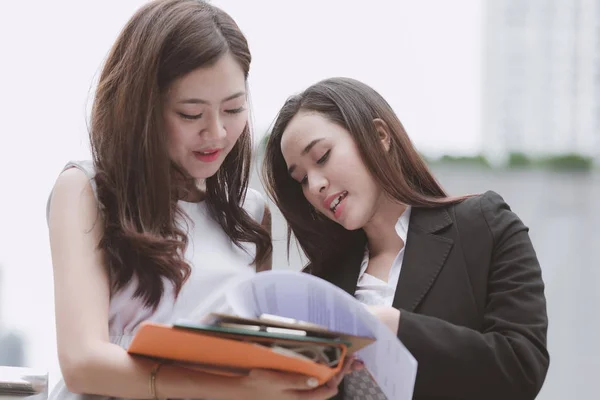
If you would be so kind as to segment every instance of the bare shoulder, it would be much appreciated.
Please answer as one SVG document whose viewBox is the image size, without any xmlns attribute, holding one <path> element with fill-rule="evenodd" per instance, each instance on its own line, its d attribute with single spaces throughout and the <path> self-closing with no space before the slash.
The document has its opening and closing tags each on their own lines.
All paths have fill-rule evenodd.
<svg viewBox="0 0 600 400">
<path fill-rule="evenodd" d="M 98 204 L 90 181 L 87 175 L 82 171 L 77 168 L 69 168 L 62 172 L 58 177 L 53 188 L 48 211 L 48 221 L 50 228 L 67 223 L 73 223 L 72 218 L 76 218 L 82 225 L 88 225 L 87 228 L 91 228 L 88 223 L 98 217 Z"/>
<path fill-rule="evenodd" d="M 59 175 L 56 181 L 55 186 L 55 191 L 62 191 L 76 189 L 83 189 L 89 187 L 90 192 L 92 190 L 90 181 L 87 176 L 83 171 L 78 168 L 73 167 L 65 170 Z"/>
</svg>

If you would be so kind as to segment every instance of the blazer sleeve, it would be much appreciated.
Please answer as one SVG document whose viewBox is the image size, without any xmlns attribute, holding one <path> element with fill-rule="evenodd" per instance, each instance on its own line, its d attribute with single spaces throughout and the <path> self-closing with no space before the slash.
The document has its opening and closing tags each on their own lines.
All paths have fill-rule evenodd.
<svg viewBox="0 0 600 400">
<path fill-rule="evenodd" d="M 546 348 L 547 321 L 546 304 L 540 266 L 528 234 L 528 229 L 497 193 L 487 192 L 479 198 L 478 206 L 469 211 L 473 218 L 484 218 L 487 229 L 480 234 L 492 236 L 493 250 L 490 256 L 486 298 L 481 332 L 431 317 L 401 310 L 398 336 L 419 362 L 414 398 L 509 399 L 534 399 L 542 387 L 549 365 L 549 355 Z M 469 243 L 462 243 L 468 249 Z"/>
</svg>

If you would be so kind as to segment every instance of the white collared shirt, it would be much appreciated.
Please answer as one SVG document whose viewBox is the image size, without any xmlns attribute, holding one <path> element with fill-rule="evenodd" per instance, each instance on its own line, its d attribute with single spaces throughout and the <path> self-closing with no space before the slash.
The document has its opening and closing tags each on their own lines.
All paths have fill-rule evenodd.
<svg viewBox="0 0 600 400">
<path fill-rule="evenodd" d="M 402 266 L 407 239 L 411 208 L 407 207 L 396 223 L 395 229 L 404 244 L 394 260 L 388 276 L 387 282 L 381 280 L 365 272 L 369 262 L 369 252 L 366 247 L 361 267 L 357 287 L 355 294 L 355 298 L 365 305 L 377 305 L 392 306 Z"/>
</svg>

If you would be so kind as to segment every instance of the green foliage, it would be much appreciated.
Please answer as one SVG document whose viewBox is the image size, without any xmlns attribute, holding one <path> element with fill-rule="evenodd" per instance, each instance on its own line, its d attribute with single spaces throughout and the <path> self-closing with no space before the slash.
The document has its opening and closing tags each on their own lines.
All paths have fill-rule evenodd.
<svg viewBox="0 0 600 400">
<path fill-rule="evenodd" d="M 517 168 L 521 169 L 534 168 L 544 169 L 558 171 L 588 171 L 594 168 L 594 160 L 590 157 L 574 153 L 561 154 L 549 156 L 537 157 L 530 156 L 521 152 L 514 152 L 509 154 L 508 160 L 505 165 L 506 168 Z M 472 166 L 474 168 L 491 168 L 491 164 L 484 155 L 468 156 L 463 156 L 445 155 L 432 163 L 439 164 L 446 164 Z"/>
<path fill-rule="evenodd" d="M 524 153 L 520 152 L 513 152 L 509 154 L 509 158 L 507 164 L 508 168 L 523 168 L 532 166 L 532 162 L 531 158 Z"/>
<path fill-rule="evenodd" d="M 593 167 L 593 160 L 592 158 L 573 153 L 558 155 L 545 157 L 539 160 L 539 165 L 546 168 L 554 170 L 573 171 L 590 171 Z"/>
<path fill-rule="evenodd" d="M 486 168 L 490 168 L 490 164 L 486 157 L 482 155 L 470 156 L 461 156 L 443 155 L 439 161 L 439 163 L 461 165 L 466 165 Z"/>
</svg>

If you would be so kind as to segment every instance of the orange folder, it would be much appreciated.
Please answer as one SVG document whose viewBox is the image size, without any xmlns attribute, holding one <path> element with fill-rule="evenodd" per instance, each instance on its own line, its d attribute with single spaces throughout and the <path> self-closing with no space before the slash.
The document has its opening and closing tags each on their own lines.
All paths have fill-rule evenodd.
<svg viewBox="0 0 600 400">
<path fill-rule="evenodd" d="M 342 368 L 344 357 L 371 343 L 372 339 L 338 334 L 317 328 L 308 328 L 304 325 L 282 324 L 269 324 L 275 326 L 302 329 L 308 335 L 302 336 L 260 333 L 235 329 L 217 331 L 202 329 L 202 325 L 198 325 L 198 329 L 192 324 L 167 325 L 150 322 L 146 322 L 141 325 L 128 349 L 129 354 L 176 362 L 182 365 L 215 373 L 233 375 L 245 374 L 251 369 L 269 369 L 296 373 L 314 377 L 322 384 L 328 381 Z M 330 366 L 290 354 L 276 351 L 271 345 L 289 345 L 335 347 L 340 350 L 337 365 Z M 248 320 L 232 317 L 235 321 L 249 324 L 260 322 L 257 320 Z"/>
</svg>

